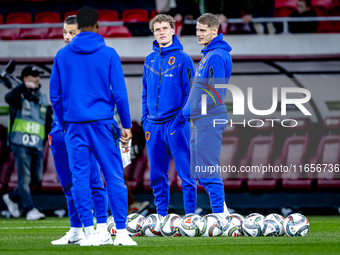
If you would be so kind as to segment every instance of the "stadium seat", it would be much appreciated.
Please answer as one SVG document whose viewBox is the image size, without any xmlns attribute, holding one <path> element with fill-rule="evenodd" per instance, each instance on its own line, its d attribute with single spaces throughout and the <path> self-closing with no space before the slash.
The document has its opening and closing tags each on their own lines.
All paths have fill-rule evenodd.
<svg viewBox="0 0 340 255">
<path fill-rule="evenodd" d="M 8 24 L 27 24 L 32 23 L 32 17 L 30 13 L 21 12 L 18 12 L 14 13 L 10 13 L 7 15 L 6 22 Z"/>
<path fill-rule="evenodd" d="M 14 160 L 14 156 L 12 152 L 9 155 L 8 159 L 5 161 L 3 163 L 1 167 L 0 178 L 0 192 L 3 192 L 7 187 L 8 189 L 8 183 L 10 174 L 14 171 L 13 170 L 15 164 Z"/>
<path fill-rule="evenodd" d="M 146 168 L 143 174 L 143 187 L 145 191 L 152 191 L 152 189 L 150 185 L 151 185 L 150 175 L 151 165 L 150 167 L 150 162 L 151 161 L 147 160 Z"/>
<path fill-rule="evenodd" d="M 332 6 L 332 0 L 313 0 L 311 1 L 312 5 L 312 7 L 316 12 L 318 17 L 319 16 L 327 16 L 329 15 L 329 11 Z"/>
<path fill-rule="evenodd" d="M 224 189 L 227 190 L 235 190 L 239 191 L 243 188 L 244 179 L 238 179 L 236 178 L 237 172 L 233 173 L 234 172 L 224 171 L 222 170 L 229 166 L 232 167 L 238 167 L 236 163 L 237 158 L 239 151 L 239 137 L 235 136 L 224 136 L 222 142 L 220 158 L 221 174 L 221 178 L 223 179 Z"/>
<path fill-rule="evenodd" d="M 69 11 L 64 14 L 63 19 L 63 23 L 65 21 L 67 17 L 73 15 L 77 15 L 77 11 L 78 13 L 77 9 L 76 11 Z"/>
<path fill-rule="evenodd" d="M 28 24 L 32 22 L 32 18 L 31 14 L 22 12 L 18 12 L 16 13 L 12 13 L 8 14 L 6 20 L 6 24 Z M 19 28 L 14 28 L 10 29 L 4 29 L 0 30 L 0 39 L 3 40 L 15 40 L 19 38 L 20 33 L 21 29 Z"/>
<path fill-rule="evenodd" d="M 335 171 L 336 164 L 340 164 L 340 117 L 326 117 L 323 123 L 324 128 L 328 133 L 330 135 L 326 135 L 321 138 L 318 146 L 314 156 L 311 158 L 310 163 L 321 164 L 327 164 L 325 170 L 316 174 L 318 179 L 317 184 L 319 190 L 339 190 L 340 186 L 340 173 Z M 325 167 L 325 165 L 322 166 Z"/>
<path fill-rule="evenodd" d="M 127 9 L 129 10 L 125 10 L 122 14 L 122 20 L 125 22 L 148 22 L 149 20 L 148 16 L 148 12 L 144 9 Z"/>
<path fill-rule="evenodd" d="M 48 39 L 63 39 L 63 28 L 50 28 L 47 36 Z"/>
<path fill-rule="evenodd" d="M 275 6 L 274 13 L 274 17 L 289 17 L 293 11 L 297 9 L 297 6 L 298 0 L 275 0 Z"/>
<path fill-rule="evenodd" d="M 61 186 L 59 182 L 55 167 L 52 153 L 50 148 L 48 145 L 48 149 L 46 159 L 46 163 L 41 185 L 44 193 L 54 193 L 58 192 L 60 193 L 63 191 Z"/>
<path fill-rule="evenodd" d="M 48 28 L 33 28 L 31 29 L 23 29 L 21 30 L 19 38 L 28 40 L 31 39 L 43 39 L 48 38 L 50 33 L 50 29 Z M 59 13 L 55 12 L 39 12 L 35 17 L 35 23 L 56 23 L 60 22 L 60 17 Z"/>
<path fill-rule="evenodd" d="M 309 164 L 320 164 L 322 171 L 317 173 L 317 185 L 319 190 L 340 190 L 340 176 L 338 168 L 338 172 L 335 171 L 337 163 L 337 167 L 339 167 L 340 161 L 340 135 L 328 135 L 322 137 L 320 141 L 315 154 L 310 160 Z"/>
<path fill-rule="evenodd" d="M 315 174 L 311 173 L 301 172 L 299 167 L 307 163 L 306 158 L 308 152 L 309 146 L 309 136 L 293 136 L 286 139 L 279 157 L 274 160 L 274 166 L 280 166 L 282 165 L 287 167 L 291 170 L 288 172 L 283 172 L 274 173 L 275 176 L 282 178 L 282 186 L 284 191 L 299 190 L 310 190 L 315 178 Z"/>
<path fill-rule="evenodd" d="M 3 16 L 4 15 L 0 14 L 0 24 L 3 24 Z"/>
<path fill-rule="evenodd" d="M 19 39 L 26 40 L 35 40 L 44 39 L 48 36 L 49 28 L 28 28 L 26 29 L 21 29 L 19 37 Z"/>
<path fill-rule="evenodd" d="M 131 33 L 126 26 L 114 26 L 112 27 L 108 27 L 104 35 L 102 36 L 107 37 L 132 37 L 132 35 Z"/>
<path fill-rule="evenodd" d="M 119 20 L 119 15 L 117 11 L 113 10 L 99 10 L 98 12 L 97 10 L 98 16 L 98 21 L 115 21 Z"/>
<path fill-rule="evenodd" d="M 265 178 L 270 178 L 270 175 L 267 173 L 263 173 L 261 167 L 270 165 L 272 161 L 272 156 L 274 148 L 275 136 L 258 136 L 252 138 L 248 147 L 246 154 L 240 161 L 240 168 L 248 166 L 256 170 L 252 170 L 247 173 L 238 173 L 238 177 L 248 177 L 247 186 L 250 191 L 267 190 L 275 190 L 278 180 L 265 180 Z"/>
<path fill-rule="evenodd" d="M 151 13 L 150 18 L 153 19 L 158 13 L 157 9 L 154 9 Z"/>
<path fill-rule="evenodd" d="M 60 21 L 60 14 L 57 12 L 40 12 L 35 15 L 35 23 L 59 23 Z"/>
</svg>

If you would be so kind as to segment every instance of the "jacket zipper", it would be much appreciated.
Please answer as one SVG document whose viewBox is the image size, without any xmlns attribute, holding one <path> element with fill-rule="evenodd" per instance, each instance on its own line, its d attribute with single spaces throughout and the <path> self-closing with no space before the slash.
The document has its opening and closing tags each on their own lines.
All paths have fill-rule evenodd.
<svg viewBox="0 0 340 255">
<path fill-rule="evenodd" d="M 161 77 L 162 69 L 162 65 L 164 58 L 164 57 L 161 53 L 161 47 L 160 50 L 160 54 L 162 57 L 162 59 L 160 67 L 160 80 L 158 86 L 158 98 L 156 104 L 156 109 L 157 113 L 156 116 L 156 120 L 157 122 L 158 114 L 158 105 L 160 97 L 160 93 Z"/>
</svg>

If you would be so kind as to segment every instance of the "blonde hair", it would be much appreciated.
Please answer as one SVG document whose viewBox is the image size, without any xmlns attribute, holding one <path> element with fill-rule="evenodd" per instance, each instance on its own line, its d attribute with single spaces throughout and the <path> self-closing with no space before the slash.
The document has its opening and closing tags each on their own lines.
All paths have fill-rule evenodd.
<svg viewBox="0 0 340 255">
<path fill-rule="evenodd" d="M 172 29 L 176 28 L 175 27 L 175 21 L 173 17 L 169 15 L 163 14 L 158 14 L 160 15 L 156 15 L 149 23 L 149 27 L 152 32 L 154 32 L 154 24 L 157 23 L 165 22 L 169 23 Z"/>
<path fill-rule="evenodd" d="M 219 21 L 217 17 L 213 14 L 209 13 L 206 13 L 202 15 L 197 19 L 197 22 L 202 23 L 200 24 L 206 25 L 210 28 L 219 28 Z"/>
</svg>

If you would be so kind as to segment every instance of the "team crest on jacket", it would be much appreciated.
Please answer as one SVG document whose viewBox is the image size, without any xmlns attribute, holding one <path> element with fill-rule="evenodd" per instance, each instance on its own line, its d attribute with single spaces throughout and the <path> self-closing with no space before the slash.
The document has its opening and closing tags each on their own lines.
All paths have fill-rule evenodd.
<svg viewBox="0 0 340 255">
<path fill-rule="evenodd" d="M 168 61 L 169 66 L 170 65 L 172 65 L 176 62 L 175 61 L 176 58 L 175 57 L 171 56 Z"/>
<path fill-rule="evenodd" d="M 150 133 L 148 130 L 146 133 L 145 131 L 145 137 L 147 142 L 150 138 Z"/>
<path fill-rule="evenodd" d="M 48 139 L 50 147 L 52 144 L 52 136 L 50 135 L 48 135 Z"/>
</svg>

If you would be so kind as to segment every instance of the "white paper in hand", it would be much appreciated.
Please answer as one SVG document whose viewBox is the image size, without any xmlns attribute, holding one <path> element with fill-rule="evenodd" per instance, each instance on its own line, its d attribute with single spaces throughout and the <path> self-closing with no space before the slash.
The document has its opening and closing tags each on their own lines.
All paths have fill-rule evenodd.
<svg viewBox="0 0 340 255">
<path fill-rule="evenodd" d="M 122 160 L 123 165 L 123 169 L 124 168 L 130 164 L 131 164 L 131 154 L 130 152 L 132 140 L 131 138 L 128 143 L 128 146 L 123 148 L 121 142 L 119 142 L 119 146 Z"/>
</svg>

